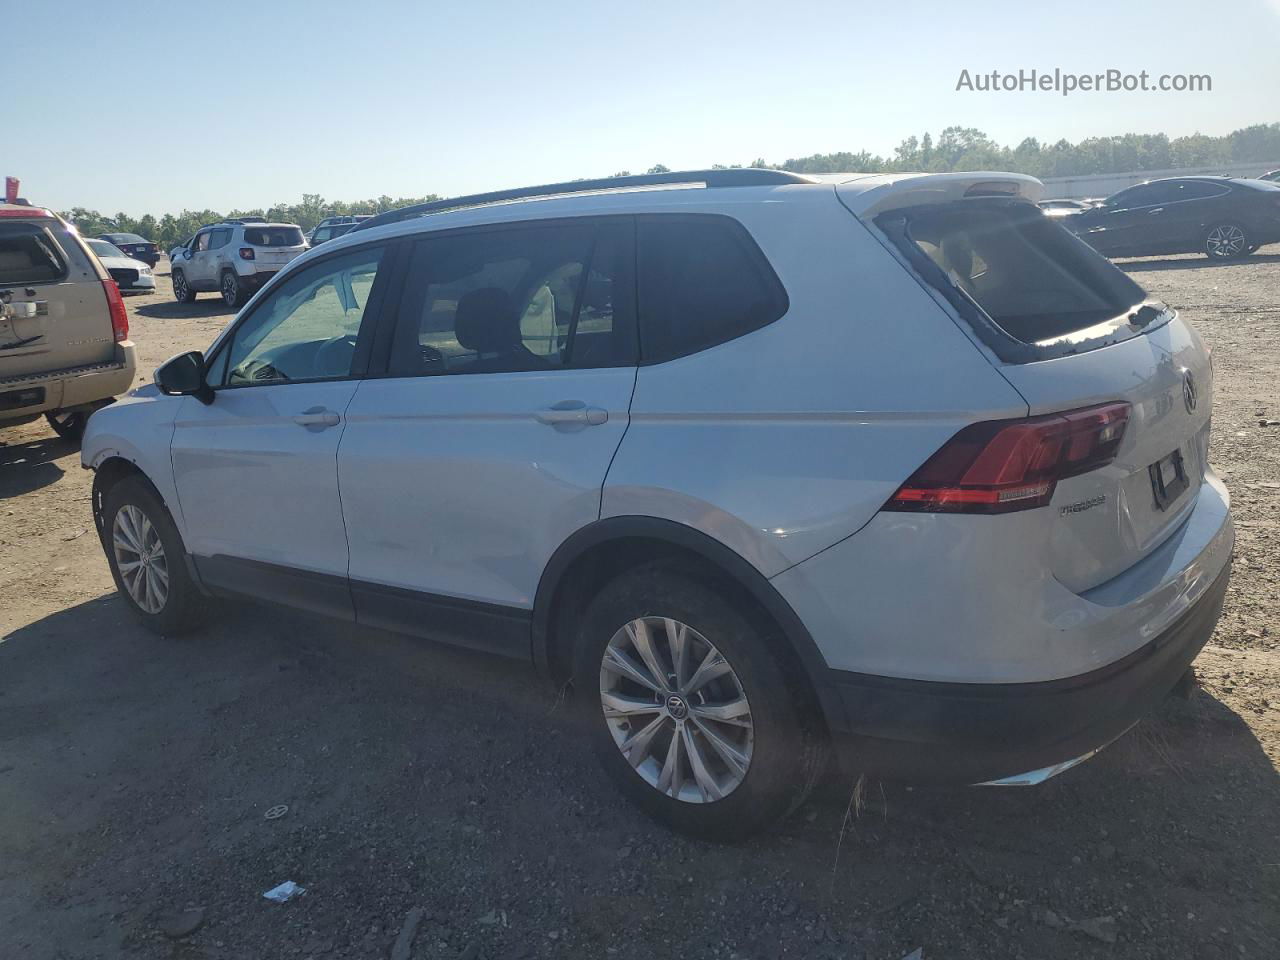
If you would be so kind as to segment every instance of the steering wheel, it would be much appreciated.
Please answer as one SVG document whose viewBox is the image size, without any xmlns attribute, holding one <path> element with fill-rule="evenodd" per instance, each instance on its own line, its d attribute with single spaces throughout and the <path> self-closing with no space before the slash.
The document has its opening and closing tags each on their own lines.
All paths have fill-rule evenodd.
<svg viewBox="0 0 1280 960">
<path fill-rule="evenodd" d="M 318 347 L 314 356 L 315 374 L 320 377 L 334 376 L 332 377 L 345 376 L 350 373 L 356 348 L 356 337 L 352 335 L 340 335 L 325 342 Z"/>
</svg>

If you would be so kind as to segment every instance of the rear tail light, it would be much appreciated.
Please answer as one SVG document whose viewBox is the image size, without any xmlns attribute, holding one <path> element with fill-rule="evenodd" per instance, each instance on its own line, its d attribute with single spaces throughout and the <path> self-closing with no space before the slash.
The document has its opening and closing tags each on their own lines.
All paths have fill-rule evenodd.
<svg viewBox="0 0 1280 960">
<path fill-rule="evenodd" d="M 249 247 L 239 248 L 239 255 L 242 260 L 255 260 L 255 252 L 253 248 Z"/>
<path fill-rule="evenodd" d="M 1122 439 L 1131 409 L 1127 403 L 1111 403 L 1053 415 L 1017 420 L 979 422 L 963 428 L 924 463 L 885 504 L 884 510 L 905 511 L 996 514 L 1048 505 L 1057 481 L 1093 470 L 1112 462 Z"/>
<path fill-rule="evenodd" d="M 128 339 L 129 331 L 129 320 L 123 299 L 116 281 L 112 279 L 106 279 L 102 281 L 106 296 L 112 325 L 113 334 L 115 342 L 121 342 Z"/>
</svg>

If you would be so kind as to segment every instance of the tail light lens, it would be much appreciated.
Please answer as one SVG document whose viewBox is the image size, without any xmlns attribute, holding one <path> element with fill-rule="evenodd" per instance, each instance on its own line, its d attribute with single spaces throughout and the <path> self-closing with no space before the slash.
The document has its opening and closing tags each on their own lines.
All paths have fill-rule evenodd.
<svg viewBox="0 0 1280 960">
<path fill-rule="evenodd" d="M 128 339 L 129 331 L 129 320 L 123 299 L 116 281 L 112 279 L 106 279 L 102 281 L 107 300 L 115 342 L 121 342 Z"/>
<path fill-rule="evenodd" d="M 1114 460 L 1131 411 L 1128 403 L 1111 403 L 1053 415 L 1019 420 L 981 422 L 963 428 L 921 466 L 884 505 L 884 510 L 903 511 L 993 514 L 1034 508 L 1049 504 L 1057 481 L 1096 469 Z"/>
<path fill-rule="evenodd" d="M 253 248 L 249 247 L 239 248 L 239 255 L 242 260 L 255 260 L 255 252 Z"/>
</svg>

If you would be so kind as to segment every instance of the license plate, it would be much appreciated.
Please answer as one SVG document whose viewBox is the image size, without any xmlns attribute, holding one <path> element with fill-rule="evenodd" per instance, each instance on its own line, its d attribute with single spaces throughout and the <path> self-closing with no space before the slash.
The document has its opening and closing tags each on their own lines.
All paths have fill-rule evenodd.
<svg viewBox="0 0 1280 960">
<path fill-rule="evenodd" d="M 1167 509 L 1189 486 L 1181 450 L 1175 450 L 1150 466 L 1149 470 L 1156 507 L 1161 510 Z"/>
</svg>

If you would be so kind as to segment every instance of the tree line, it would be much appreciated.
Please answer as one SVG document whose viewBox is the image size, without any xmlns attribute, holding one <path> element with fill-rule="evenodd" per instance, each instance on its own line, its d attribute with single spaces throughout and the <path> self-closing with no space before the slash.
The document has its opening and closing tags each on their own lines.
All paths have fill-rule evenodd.
<svg viewBox="0 0 1280 960">
<path fill-rule="evenodd" d="M 714 169 L 746 166 L 804 173 L 995 170 L 1023 173 L 1042 178 L 1194 167 L 1280 160 L 1280 123 L 1252 125 L 1218 137 L 1196 134 L 1174 138 L 1161 134 L 1131 134 L 1044 143 L 1031 136 L 1012 147 L 996 143 L 980 129 L 958 126 L 946 127 L 935 140 L 929 132 L 904 139 L 889 157 L 863 151 L 816 154 L 775 163 L 759 158 L 748 164 L 713 164 Z M 393 199 L 387 196 L 353 202 L 327 201 L 317 194 L 304 194 L 300 203 L 225 212 L 204 210 L 135 218 L 121 212 L 112 217 L 78 207 L 62 214 L 88 236 L 111 232 L 133 232 L 154 241 L 165 250 L 191 236 L 200 226 L 229 217 L 256 215 L 277 222 L 296 223 L 307 232 L 327 216 L 376 214 L 406 205 L 439 199 L 438 195 Z M 664 164 L 650 166 L 648 173 L 670 172 Z M 613 176 L 631 175 L 624 169 Z"/>
</svg>

